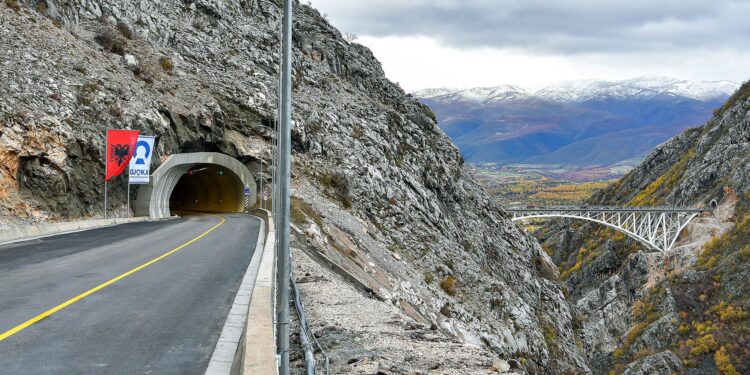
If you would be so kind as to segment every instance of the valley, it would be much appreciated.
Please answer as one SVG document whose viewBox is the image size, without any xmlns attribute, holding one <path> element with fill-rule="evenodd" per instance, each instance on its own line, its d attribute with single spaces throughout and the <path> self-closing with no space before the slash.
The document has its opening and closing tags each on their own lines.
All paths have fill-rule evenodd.
<svg viewBox="0 0 750 375">
<path fill-rule="evenodd" d="M 479 167 L 471 168 L 472 177 L 489 192 L 488 193 L 504 206 L 535 205 L 573 205 L 582 203 L 591 197 L 595 192 L 608 186 L 613 180 L 583 182 L 579 181 L 567 181 L 548 177 L 539 173 L 523 171 L 516 171 L 503 169 L 499 170 Z"/>
</svg>

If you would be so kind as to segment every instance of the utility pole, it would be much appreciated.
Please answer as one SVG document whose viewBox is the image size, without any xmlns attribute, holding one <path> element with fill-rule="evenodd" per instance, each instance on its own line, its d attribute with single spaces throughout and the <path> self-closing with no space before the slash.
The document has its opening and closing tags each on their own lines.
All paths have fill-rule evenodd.
<svg viewBox="0 0 750 375">
<path fill-rule="evenodd" d="M 292 55 L 292 0 L 284 0 L 282 27 L 281 78 L 281 112 L 279 132 L 279 180 L 278 199 L 274 201 L 274 206 L 278 201 L 279 207 L 279 219 L 277 223 L 277 230 L 280 235 L 278 245 L 278 291 L 277 336 L 280 359 L 279 374 L 284 375 L 289 375 L 289 309 L 290 267 L 290 249 L 289 245 L 290 227 L 290 180 L 291 158 L 291 118 L 292 104 L 291 91 Z"/>
<path fill-rule="evenodd" d="M 263 142 L 261 139 L 260 146 L 260 158 L 259 156 L 260 162 L 260 187 L 258 197 L 259 195 L 259 208 L 264 209 L 264 204 L 263 175 Z"/>
</svg>

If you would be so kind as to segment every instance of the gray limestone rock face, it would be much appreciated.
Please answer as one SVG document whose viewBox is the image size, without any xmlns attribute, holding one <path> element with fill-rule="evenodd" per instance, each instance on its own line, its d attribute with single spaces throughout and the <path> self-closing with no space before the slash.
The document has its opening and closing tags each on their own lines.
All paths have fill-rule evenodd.
<svg viewBox="0 0 750 375">
<path fill-rule="evenodd" d="M 670 351 L 663 351 L 649 356 L 632 363 L 627 367 L 623 374 L 624 375 L 670 375 L 683 369 L 683 368 L 680 358 Z"/>
<path fill-rule="evenodd" d="M 346 41 L 319 12 L 305 5 L 295 4 L 293 87 L 294 105 L 292 129 L 294 194 L 309 202 L 321 215 L 320 243 L 326 244 L 336 225 L 355 247 L 351 254 L 366 254 L 383 274 L 375 274 L 385 298 L 424 318 L 458 340 L 492 350 L 503 358 L 523 357 L 548 373 L 589 372 L 572 330 L 572 310 L 555 275 L 536 266 L 552 262 L 536 241 L 513 224 L 500 206 L 469 177 L 457 148 L 437 126 L 433 112 L 386 78 L 380 64 L 367 47 Z M 263 1 L 216 0 L 174 1 L 46 0 L 46 9 L 29 0 L 18 14 L 0 3 L 0 93 L 0 208 L 1 222 L 60 220 L 100 215 L 103 208 L 103 135 L 106 128 L 135 129 L 157 137 L 152 171 L 174 153 L 221 152 L 241 161 L 267 188 L 276 110 L 279 11 L 271 3 Z M 125 182 L 120 177 L 109 184 L 111 211 L 125 206 Z M 447 277 L 455 278 L 454 292 L 438 286 Z M 441 279 L 427 284 L 425 274 L 437 274 Z"/>
<path fill-rule="evenodd" d="M 127 54 L 123 56 L 122 60 L 125 65 L 129 70 L 133 71 L 137 71 L 139 67 L 139 63 L 135 56 L 128 54 Z"/>
</svg>

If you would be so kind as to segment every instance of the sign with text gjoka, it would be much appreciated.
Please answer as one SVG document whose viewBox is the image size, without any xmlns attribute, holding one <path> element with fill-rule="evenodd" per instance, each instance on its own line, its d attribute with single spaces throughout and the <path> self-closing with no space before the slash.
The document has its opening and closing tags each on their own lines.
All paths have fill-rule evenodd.
<svg viewBox="0 0 750 375">
<path fill-rule="evenodd" d="M 129 184 L 148 184 L 149 182 L 151 160 L 153 153 L 155 137 L 151 136 L 139 136 L 135 148 L 135 150 L 129 164 Z"/>
</svg>

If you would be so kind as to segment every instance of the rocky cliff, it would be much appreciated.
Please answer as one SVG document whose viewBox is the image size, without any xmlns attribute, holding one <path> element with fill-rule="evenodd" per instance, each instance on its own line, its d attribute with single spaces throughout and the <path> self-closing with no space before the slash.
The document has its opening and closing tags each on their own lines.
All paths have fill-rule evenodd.
<svg viewBox="0 0 750 375">
<path fill-rule="evenodd" d="M 721 373 L 725 375 L 750 372 L 750 352 L 748 312 L 750 308 L 750 285 L 747 278 L 750 268 L 750 167 L 750 83 L 746 83 L 715 114 L 705 126 L 688 130 L 656 148 L 642 164 L 622 179 L 594 196 L 589 203 L 608 205 L 672 205 L 705 207 L 712 212 L 698 218 L 685 230 L 676 247 L 668 253 L 653 253 L 621 234 L 595 225 L 565 222 L 550 225 L 537 233 L 563 275 L 583 324 L 578 330 L 593 373 L 666 374 L 681 372 L 689 374 Z"/>
<path fill-rule="evenodd" d="M 461 343 L 472 344 L 533 373 L 585 373 L 589 371 L 573 335 L 573 318 L 555 269 L 536 241 L 514 226 L 499 206 L 465 174 L 458 150 L 438 127 L 432 112 L 385 78 L 380 64 L 366 47 L 349 43 L 313 8 L 296 4 L 294 31 L 293 218 L 300 247 L 313 257 L 341 271 L 373 298 L 398 307 L 411 319 Z M 220 151 L 241 160 L 256 174 L 262 160 L 267 165 L 276 108 L 279 14 L 274 2 L 249 0 L 119 1 L 93 0 L 5 0 L 0 7 L 0 217 L 5 224 L 91 217 L 102 213 L 103 135 L 106 128 L 130 128 L 158 136 L 155 165 L 176 152 Z M 355 323 L 335 322 L 353 340 L 327 349 L 343 361 L 335 364 L 340 372 L 350 371 L 344 351 L 357 350 L 360 328 Z M 121 181 L 110 184 L 111 210 L 124 210 L 125 183 Z M 402 371 L 425 371 L 403 357 L 397 364 Z M 467 364 L 463 371 L 479 371 Z M 387 363 L 388 358 L 370 358 Z"/>
</svg>

